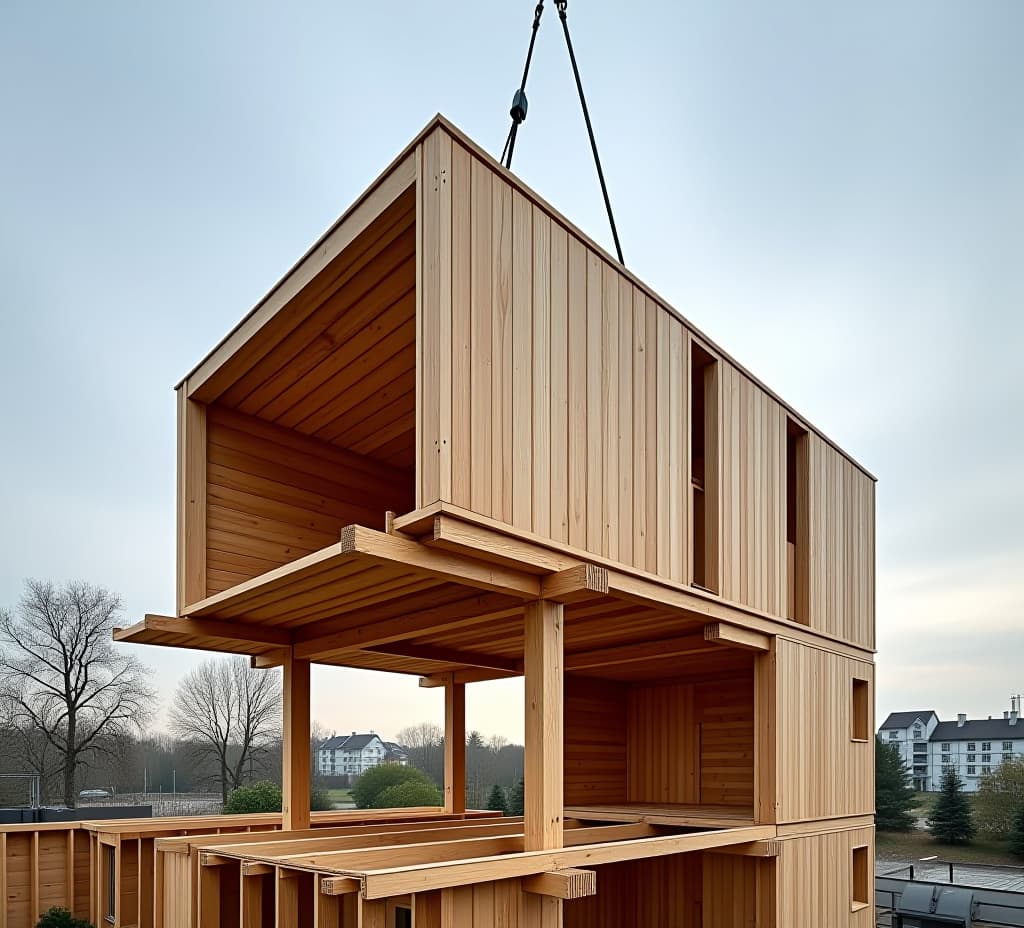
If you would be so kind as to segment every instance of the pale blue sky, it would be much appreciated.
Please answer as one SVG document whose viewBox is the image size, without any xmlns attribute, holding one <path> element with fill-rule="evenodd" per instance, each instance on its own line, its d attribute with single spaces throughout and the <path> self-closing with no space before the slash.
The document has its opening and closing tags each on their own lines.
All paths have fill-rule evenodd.
<svg viewBox="0 0 1024 928">
<path fill-rule="evenodd" d="M 748 2 L 615 4 L 595 1 L 568 8 L 628 265 L 879 476 L 879 713 L 916 707 L 988 716 L 1024 687 L 1024 443 L 1021 408 L 1024 397 L 1024 56 L 1024 4 L 1017 2 Z M 501 151 L 534 3 L 239 3 L 0 0 L 0 603 L 14 605 L 24 577 L 86 577 L 123 594 L 130 618 L 173 610 L 174 383 L 233 325 L 436 111 L 441 111 L 493 153 Z M 517 144 L 515 170 L 599 242 L 611 244 L 555 11 L 548 2 L 529 87 L 530 113 Z M 438 700 L 414 683 L 330 670 L 315 680 L 315 715 L 340 730 L 374 727 L 389 735 L 407 721 L 439 716 Z M 471 691 L 470 725 L 519 737 L 522 728 L 517 683 Z M 196 656 L 159 649 L 139 649 L 167 693 Z"/>
</svg>

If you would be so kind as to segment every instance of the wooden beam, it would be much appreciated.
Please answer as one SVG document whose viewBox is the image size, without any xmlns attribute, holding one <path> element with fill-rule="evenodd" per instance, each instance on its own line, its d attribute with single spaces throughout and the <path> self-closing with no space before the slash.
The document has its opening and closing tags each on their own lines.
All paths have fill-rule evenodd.
<svg viewBox="0 0 1024 928">
<path fill-rule="evenodd" d="M 525 750 L 524 769 L 525 791 L 525 848 L 530 851 L 562 847 L 563 832 L 563 605 L 540 599 L 527 605 L 524 616 L 525 656 Z"/>
<path fill-rule="evenodd" d="M 390 535 L 356 525 L 350 525 L 341 530 L 341 554 L 358 554 L 381 563 L 428 573 L 438 578 L 491 591 L 505 593 L 525 599 L 534 599 L 540 595 L 541 582 L 537 576 L 518 570 L 480 561 L 451 552 L 441 551 L 396 535 Z"/>
<path fill-rule="evenodd" d="M 544 599 L 568 603 L 575 602 L 607 594 L 609 590 L 608 569 L 590 563 L 586 563 L 571 567 L 545 577 L 542 581 L 541 595 Z"/>
<path fill-rule="evenodd" d="M 242 861 L 241 866 L 241 875 L 245 877 L 253 877 L 267 875 L 273 872 L 273 866 L 264 863 L 252 861 Z"/>
<path fill-rule="evenodd" d="M 310 726 L 310 661 L 295 658 L 290 652 L 284 661 L 283 696 L 283 725 L 282 830 L 308 829 L 310 825 L 311 785 Z"/>
<path fill-rule="evenodd" d="M 704 636 L 707 641 L 747 650 L 762 652 L 769 650 L 772 636 L 764 633 L 747 629 L 721 622 L 706 624 L 704 630 Z"/>
<path fill-rule="evenodd" d="M 474 652 L 426 645 L 414 645 L 397 642 L 366 649 L 370 652 L 417 659 L 425 661 L 451 664 L 461 667 L 473 667 L 500 671 L 509 676 L 522 675 L 522 661 Z"/>
<path fill-rule="evenodd" d="M 321 882 L 320 886 L 322 894 L 336 896 L 361 892 L 361 882 L 358 878 L 352 877 L 336 876 L 334 877 L 324 877 Z"/>
<path fill-rule="evenodd" d="M 577 899 L 595 895 L 597 891 L 596 871 L 574 868 L 568 868 L 524 877 L 522 881 L 522 888 L 525 892 L 567 900 Z"/>
<path fill-rule="evenodd" d="M 251 664 L 254 669 L 271 669 L 283 666 L 288 654 L 288 649 L 281 649 L 265 654 L 251 657 Z"/>
<path fill-rule="evenodd" d="M 567 672 L 573 672 L 687 655 L 715 652 L 721 650 L 717 644 L 709 643 L 702 634 L 697 633 L 665 639 L 567 654 L 565 658 L 565 667 Z"/>
<path fill-rule="evenodd" d="M 289 647 L 291 643 L 291 633 L 287 630 L 273 627 L 218 620 L 178 618 L 147 614 L 142 621 L 127 628 L 114 630 L 114 640 L 123 641 L 142 631 L 149 631 L 191 637 L 214 639 L 220 641 L 247 644 L 255 643 Z"/>
<path fill-rule="evenodd" d="M 322 623 L 313 623 L 296 631 L 295 653 L 297 657 L 315 660 L 347 651 L 379 647 L 443 627 L 448 630 L 471 626 L 517 615 L 523 610 L 520 604 L 511 604 L 508 596 L 485 592 L 454 603 L 375 620 L 372 610 L 361 611 L 358 625 L 325 633 L 317 631 Z"/>
<path fill-rule="evenodd" d="M 473 667 L 471 668 L 443 672 L 422 676 L 419 681 L 419 687 L 424 688 L 439 688 L 447 686 L 453 683 L 468 683 L 483 682 L 500 679 L 505 679 L 523 674 L 508 671 Z"/>
<path fill-rule="evenodd" d="M 716 849 L 714 853 L 733 856 L 740 856 L 762 858 L 775 858 L 781 854 L 782 842 L 774 840 L 763 840 Z"/>
<path fill-rule="evenodd" d="M 731 845 L 774 838 L 776 826 L 745 826 L 737 828 L 585 845 L 580 847 L 489 856 L 411 865 L 397 864 L 391 867 L 366 871 L 363 877 L 363 891 L 366 897 L 373 899 L 511 878 L 573 867 L 591 867 L 628 860 L 649 858 L 705 850 L 712 850 Z"/>
<path fill-rule="evenodd" d="M 445 756 L 444 760 L 445 780 L 445 812 L 452 814 L 465 812 L 465 766 L 466 748 L 465 725 L 465 684 L 452 682 L 445 689 Z"/>
</svg>

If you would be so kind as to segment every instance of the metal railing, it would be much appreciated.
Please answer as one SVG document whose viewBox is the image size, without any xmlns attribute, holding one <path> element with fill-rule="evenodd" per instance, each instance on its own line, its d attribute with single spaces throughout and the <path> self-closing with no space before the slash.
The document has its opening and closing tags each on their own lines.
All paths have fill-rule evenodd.
<svg viewBox="0 0 1024 928">
<path fill-rule="evenodd" d="M 1015 893 L 1010 891 L 975 888 L 975 901 L 977 906 L 974 925 L 989 928 L 1024 928 L 1024 893 Z M 875 884 L 876 928 L 897 928 L 896 912 L 905 884 L 913 881 L 930 885 L 926 882 L 895 878 L 888 874 L 878 875 L 877 880 L 896 885 L 887 886 Z M 894 872 L 912 871 L 914 867 L 906 867 Z M 945 886 L 941 883 L 930 883 L 934 886 Z"/>
</svg>

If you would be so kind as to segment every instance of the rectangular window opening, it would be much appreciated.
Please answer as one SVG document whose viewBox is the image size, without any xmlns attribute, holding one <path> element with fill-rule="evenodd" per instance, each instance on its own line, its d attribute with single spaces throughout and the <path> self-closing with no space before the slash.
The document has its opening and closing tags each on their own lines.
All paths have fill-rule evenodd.
<svg viewBox="0 0 1024 928">
<path fill-rule="evenodd" d="M 852 906 L 854 910 L 869 905 L 869 869 L 868 846 L 852 848 Z"/>
<path fill-rule="evenodd" d="M 869 741 L 869 721 L 870 717 L 869 704 L 869 685 L 868 681 L 857 679 L 852 679 L 852 722 L 851 739 L 855 741 Z"/>
<path fill-rule="evenodd" d="M 787 611 L 788 618 L 808 625 L 809 595 L 808 448 L 808 432 L 791 420 L 787 420 L 786 478 L 786 495 Z"/>
<path fill-rule="evenodd" d="M 690 487 L 692 498 L 692 521 L 691 525 L 693 561 L 692 584 L 713 592 L 718 592 L 717 533 L 717 423 L 718 419 L 717 400 L 716 366 L 714 358 L 697 344 L 691 346 Z"/>
</svg>

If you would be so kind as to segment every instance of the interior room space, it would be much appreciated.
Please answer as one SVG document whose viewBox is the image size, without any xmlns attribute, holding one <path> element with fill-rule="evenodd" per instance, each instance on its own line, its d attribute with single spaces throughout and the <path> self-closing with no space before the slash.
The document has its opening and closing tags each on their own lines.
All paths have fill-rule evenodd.
<svg viewBox="0 0 1024 928">
<path fill-rule="evenodd" d="M 644 820 L 712 827 L 753 822 L 755 765 L 754 657 L 749 652 L 724 651 L 717 653 L 601 669 L 601 675 L 567 674 L 565 682 L 565 802 L 567 813 L 585 819 L 594 815 L 620 818 L 643 816 Z"/>
<path fill-rule="evenodd" d="M 342 527 L 353 523 L 383 530 L 386 511 L 407 512 L 414 507 L 416 447 L 416 237 L 415 190 L 407 189 L 295 295 L 274 318 L 272 326 L 247 342 L 229 383 L 221 383 L 205 406 L 205 473 L 206 597 L 337 542 Z"/>
</svg>

